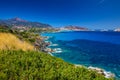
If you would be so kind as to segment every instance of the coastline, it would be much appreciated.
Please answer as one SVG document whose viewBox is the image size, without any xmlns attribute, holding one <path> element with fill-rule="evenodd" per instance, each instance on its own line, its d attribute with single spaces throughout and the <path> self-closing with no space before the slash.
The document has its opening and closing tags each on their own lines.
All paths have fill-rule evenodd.
<svg viewBox="0 0 120 80">
<path fill-rule="evenodd" d="M 115 74 L 109 71 L 107 71 L 103 69 L 98 67 L 88 66 L 89 67 L 82 65 L 78 64 L 74 64 L 76 68 L 77 67 L 83 67 L 89 70 L 95 71 L 96 72 L 102 75 L 106 78 L 115 78 Z M 61 53 L 62 53 L 62 49 L 60 48 L 54 48 L 54 49 L 50 47 L 53 46 L 58 46 L 58 44 L 54 44 L 50 41 L 49 40 L 49 38 L 53 37 L 51 36 L 44 36 L 48 38 L 44 39 L 45 42 L 47 42 L 51 43 L 45 48 L 48 49 L 47 52 L 49 54 L 52 56 L 54 56 L 52 53 L 56 54 Z M 64 31 L 67 32 L 72 32 L 70 31 Z M 60 33 L 58 32 L 52 32 L 55 33 Z M 42 37 L 44 37 L 43 35 Z M 59 51 L 60 51 L 60 52 L 59 53 Z"/>
</svg>

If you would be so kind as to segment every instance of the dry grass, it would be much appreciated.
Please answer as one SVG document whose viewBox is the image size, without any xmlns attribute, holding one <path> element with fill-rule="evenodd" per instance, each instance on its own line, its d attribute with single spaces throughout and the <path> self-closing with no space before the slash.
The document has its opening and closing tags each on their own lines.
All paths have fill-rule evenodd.
<svg viewBox="0 0 120 80">
<path fill-rule="evenodd" d="M 20 49 L 24 51 L 28 50 L 32 50 L 35 48 L 33 46 L 28 43 L 24 41 L 19 40 L 17 37 L 9 33 L 0 33 L 0 50 L 19 50 Z"/>
</svg>

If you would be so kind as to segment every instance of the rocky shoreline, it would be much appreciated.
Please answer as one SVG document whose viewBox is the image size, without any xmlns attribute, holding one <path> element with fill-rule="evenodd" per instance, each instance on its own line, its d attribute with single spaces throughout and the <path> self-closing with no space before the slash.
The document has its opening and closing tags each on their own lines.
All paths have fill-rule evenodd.
<svg viewBox="0 0 120 80">
<path fill-rule="evenodd" d="M 48 37 L 43 37 L 41 38 L 37 38 L 34 44 L 35 50 L 42 51 L 42 52 L 51 53 L 56 51 L 56 49 L 49 48 L 47 47 L 51 45 L 52 46 L 56 46 L 58 44 L 53 45 L 55 44 L 52 45 L 49 41 L 44 41 L 50 38 Z"/>
<path fill-rule="evenodd" d="M 87 69 L 97 72 L 97 73 L 102 75 L 106 78 L 114 78 L 115 76 L 116 75 L 110 72 L 106 71 L 103 69 L 96 67 L 90 66 L 85 68 L 87 68 Z M 79 65 L 75 64 L 75 67 L 86 67 L 82 65 Z"/>
<path fill-rule="evenodd" d="M 48 46 L 58 46 L 58 44 L 53 44 L 49 41 L 45 41 L 47 40 L 51 37 L 46 36 L 42 36 L 42 38 L 38 37 L 40 38 L 37 38 L 34 44 L 35 49 L 41 51 L 48 53 L 61 53 L 63 51 L 59 48 L 57 48 L 53 49 Z"/>
<path fill-rule="evenodd" d="M 44 37 L 40 38 L 41 37 L 37 38 L 34 44 L 35 50 L 37 50 L 45 52 L 50 52 L 46 50 L 47 48 L 50 44 L 50 42 L 45 42 L 45 39 L 48 37 Z"/>
<path fill-rule="evenodd" d="M 107 78 L 111 78 L 115 77 L 115 74 L 112 73 L 104 70 L 100 68 L 96 67 L 89 66 L 88 69 L 91 70 L 95 71 L 100 74 Z"/>
</svg>

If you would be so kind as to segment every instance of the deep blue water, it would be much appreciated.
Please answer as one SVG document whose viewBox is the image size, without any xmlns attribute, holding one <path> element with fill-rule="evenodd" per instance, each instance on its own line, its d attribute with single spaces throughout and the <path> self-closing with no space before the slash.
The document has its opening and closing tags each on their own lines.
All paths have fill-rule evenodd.
<svg viewBox="0 0 120 80">
<path fill-rule="evenodd" d="M 53 53 L 54 56 L 61 58 L 66 61 L 75 64 L 81 64 L 86 66 L 90 66 L 99 67 L 105 69 L 105 70 L 113 72 L 116 76 L 116 77 L 120 78 L 120 33 L 118 32 L 62 32 L 58 33 L 45 33 L 41 35 L 46 36 L 51 36 L 51 38 L 49 40 L 54 44 L 58 44 L 58 46 L 50 47 L 53 48 L 61 48 L 63 52 L 61 53 Z"/>
</svg>

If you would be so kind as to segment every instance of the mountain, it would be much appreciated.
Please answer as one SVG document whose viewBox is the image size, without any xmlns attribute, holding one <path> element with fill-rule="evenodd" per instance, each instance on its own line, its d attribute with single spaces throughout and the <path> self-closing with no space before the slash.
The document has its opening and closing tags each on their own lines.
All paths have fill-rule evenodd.
<svg viewBox="0 0 120 80">
<path fill-rule="evenodd" d="M 4 20 L 0 20 L 0 25 L 5 25 L 14 27 L 15 26 L 29 27 L 33 27 L 46 28 L 53 27 L 51 25 L 43 23 L 37 22 L 35 22 L 24 20 L 20 18 L 17 17 L 15 18 Z"/>
</svg>

